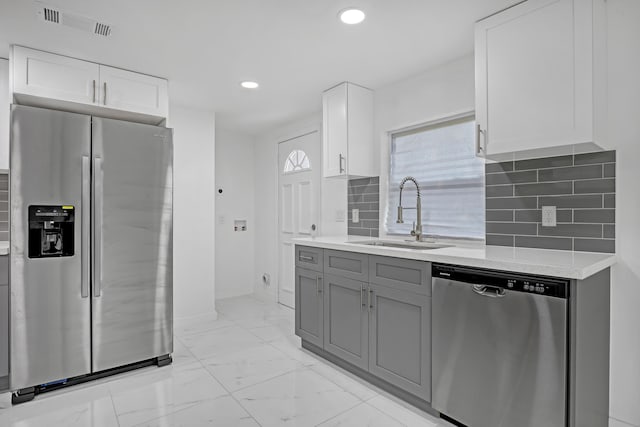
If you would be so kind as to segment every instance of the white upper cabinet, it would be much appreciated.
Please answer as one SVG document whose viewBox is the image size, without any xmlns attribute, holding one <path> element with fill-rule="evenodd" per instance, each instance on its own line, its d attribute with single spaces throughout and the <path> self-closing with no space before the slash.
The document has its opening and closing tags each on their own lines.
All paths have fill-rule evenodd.
<svg viewBox="0 0 640 427">
<path fill-rule="evenodd" d="M 134 72 L 59 55 L 13 45 L 11 59 L 13 71 L 12 90 L 14 98 L 20 103 L 48 107 L 62 107 L 69 110 L 103 115 L 108 117 L 136 119 L 157 124 L 168 116 L 168 85 L 167 80 Z"/>
<path fill-rule="evenodd" d="M 10 133 L 9 129 L 10 115 L 9 78 L 9 61 L 5 59 L 0 58 L 0 170 L 5 169 L 9 169 L 9 137 Z"/>
<path fill-rule="evenodd" d="M 377 176 L 375 156 L 378 152 L 375 148 L 373 136 L 373 91 L 351 83 L 345 82 L 328 90 L 323 93 L 323 177 L 347 176 L 356 177 Z"/>
<path fill-rule="evenodd" d="M 107 107 L 165 117 L 168 110 L 168 89 L 167 80 L 111 67 L 100 65 L 100 75 L 102 103 Z"/>
<path fill-rule="evenodd" d="M 13 92 L 21 94 L 88 104 L 94 103 L 97 98 L 97 89 L 99 82 L 99 65 L 89 62 L 36 50 L 15 46 L 13 50 L 12 62 L 13 66 Z"/>
<path fill-rule="evenodd" d="M 529 0 L 476 23 L 475 38 L 476 110 L 478 154 L 489 157 L 506 153 L 598 142 L 603 137 L 605 116 L 600 110 L 605 108 L 605 17 L 603 0 Z"/>
</svg>

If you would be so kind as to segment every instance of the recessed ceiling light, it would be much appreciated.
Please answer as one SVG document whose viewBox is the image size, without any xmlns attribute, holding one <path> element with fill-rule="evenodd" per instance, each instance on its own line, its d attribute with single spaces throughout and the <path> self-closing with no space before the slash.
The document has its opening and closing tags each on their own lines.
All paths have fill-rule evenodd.
<svg viewBox="0 0 640 427">
<path fill-rule="evenodd" d="M 352 8 L 348 8 L 340 11 L 339 16 L 342 22 L 351 25 L 361 23 L 365 18 L 364 12 L 358 9 Z"/>
<path fill-rule="evenodd" d="M 244 81 L 240 83 L 243 88 L 251 89 L 255 89 L 259 87 L 259 85 L 257 82 L 249 81 Z"/>
</svg>

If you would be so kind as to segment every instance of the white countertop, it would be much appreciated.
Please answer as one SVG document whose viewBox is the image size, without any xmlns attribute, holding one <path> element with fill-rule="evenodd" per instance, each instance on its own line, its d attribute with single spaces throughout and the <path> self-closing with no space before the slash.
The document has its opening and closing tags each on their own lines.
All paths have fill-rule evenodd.
<svg viewBox="0 0 640 427">
<path fill-rule="evenodd" d="M 7 241 L 0 241 L 0 256 L 3 255 L 8 255 L 9 253 L 9 242 Z"/>
<path fill-rule="evenodd" d="M 473 246 L 458 246 L 426 250 L 418 250 L 347 243 L 356 241 L 377 240 L 359 236 L 338 236 L 332 237 L 298 238 L 292 240 L 297 244 L 315 247 L 403 258 L 490 269 L 566 278 L 582 280 L 616 263 L 616 256 L 612 254 L 577 252 L 566 251 L 479 245 Z"/>
</svg>

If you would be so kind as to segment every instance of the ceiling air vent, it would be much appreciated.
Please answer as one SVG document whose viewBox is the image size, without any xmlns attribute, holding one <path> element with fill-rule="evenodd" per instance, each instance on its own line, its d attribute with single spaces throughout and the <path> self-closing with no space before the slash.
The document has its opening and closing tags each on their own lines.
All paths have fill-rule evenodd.
<svg viewBox="0 0 640 427">
<path fill-rule="evenodd" d="M 111 35 L 112 31 L 111 25 L 97 21 L 96 19 L 90 18 L 69 12 L 59 10 L 36 1 L 37 15 L 42 21 L 69 27 L 85 32 L 106 37 Z"/>
<path fill-rule="evenodd" d="M 98 22 L 96 22 L 94 32 L 96 34 L 104 36 L 109 36 L 111 32 L 111 28 L 109 25 Z"/>
<path fill-rule="evenodd" d="M 59 17 L 60 13 L 58 10 L 52 9 L 44 6 L 43 11 L 43 19 L 48 22 L 57 23 L 55 24 L 60 23 Z"/>
</svg>

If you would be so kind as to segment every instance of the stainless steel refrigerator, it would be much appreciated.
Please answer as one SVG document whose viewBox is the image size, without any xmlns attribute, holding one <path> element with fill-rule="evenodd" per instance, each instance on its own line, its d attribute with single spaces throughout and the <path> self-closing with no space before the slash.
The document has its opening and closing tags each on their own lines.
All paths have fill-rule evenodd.
<svg viewBox="0 0 640 427">
<path fill-rule="evenodd" d="M 10 384 L 15 404 L 49 388 L 113 371 L 142 362 L 162 364 L 169 363 L 173 345 L 172 287 L 172 129 L 47 109 L 14 105 L 11 112 L 10 197 L 11 210 L 10 319 Z"/>
</svg>

